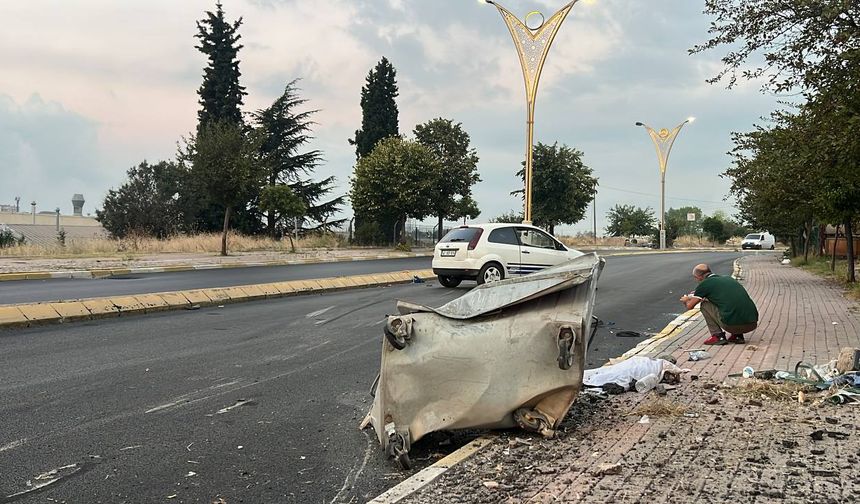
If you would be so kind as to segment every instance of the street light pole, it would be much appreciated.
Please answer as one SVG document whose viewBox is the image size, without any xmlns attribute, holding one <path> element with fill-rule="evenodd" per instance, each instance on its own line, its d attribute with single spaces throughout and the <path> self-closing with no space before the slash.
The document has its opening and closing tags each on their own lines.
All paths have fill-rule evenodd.
<svg viewBox="0 0 860 504">
<path fill-rule="evenodd" d="M 493 0 L 478 0 L 492 5 L 497 8 L 508 28 L 519 56 L 525 84 L 527 109 L 527 119 L 524 197 L 524 223 L 532 224 L 532 180 L 533 158 L 534 115 L 536 96 L 541 72 L 550 47 L 561 25 L 574 5 L 578 0 L 571 1 L 547 20 L 540 11 L 530 11 L 523 21 Z"/>
<path fill-rule="evenodd" d="M 634 125 L 644 127 L 647 131 L 655 146 L 658 158 L 661 177 L 661 199 L 660 222 L 659 238 L 661 251 L 666 248 L 665 204 L 665 176 L 669 155 L 675 140 L 683 127 L 688 123 L 695 121 L 695 117 L 689 117 L 671 131 L 665 128 L 656 131 L 651 127 L 644 123 L 637 121 Z"/>
</svg>

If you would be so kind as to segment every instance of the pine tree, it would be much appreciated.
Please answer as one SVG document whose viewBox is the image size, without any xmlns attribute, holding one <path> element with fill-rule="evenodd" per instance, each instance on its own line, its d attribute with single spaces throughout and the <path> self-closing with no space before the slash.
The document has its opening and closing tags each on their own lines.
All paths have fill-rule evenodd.
<svg viewBox="0 0 860 504">
<path fill-rule="evenodd" d="M 197 22 L 198 32 L 195 36 L 200 44 L 194 47 L 207 56 L 208 62 L 203 75 L 203 82 L 198 91 L 201 108 L 198 112 L 198 131 L 210 123 L 221 121 L 237 124 L 242 123 L 241 107 L 243 103 L 243 96 L 247 94 L 239 82 L 240 75 L 238 53 L 243 46 L 238 44 L 239 38 L 238 29 L 242 23 L 242 17 L 230 24 L 225 18 L 221 2 L 216 3 L 216 13 L 207 11 L 205 19 Z"/>
<path fill-rule="evenodd" d="M 251 115 L 260 141 L 260 158 L 264 166 L 266 186 L 287 186 L 302 199 L 306 209 L 298 222 L 301 230 L 306 222 L 318 229 L 327 229 L 340 224 L 342 220 L 328 222 L 329 218 L 340 210 L 345 197 L 341 196 L 328 201 L 320 202 L 333 188 L 335 177 L 329 177 L 320 181 L 313 181 L 309 177 L 322 159 L 322 153 L 318 150 L 299 151 L 311 140 L 310 131 L 314 123 L 310 119 L 316 110 L 298 112 L 294 110 L 308 101 L 298 96 L 295 80 L 288 83 L 283 94 L 268 108 L 258 110 Z M 294 226 L 294 221 L 280 223 L 282 216 L 275 211 L 268 211 L 266 217 L 268 232 L 275 237 L 280 226 L 281 231 Z"/>
<path fill-rule="evenodd" d="M 390 137 L 399 135 L 398 110 L 395 99 L 398 95 L 398 89 L 396 81 L 396 70 L 384 56 L 374 68 L 370 70 L 366 78 L 366 84 L 362 87 L 361 94 L 362 122 L 361 129 L 355 132 L 355 138 L 350 140 L 350 144 L 356 145 L 356 157 L 359 159 L 370 153 L 380 140 Z"/>
</svg>

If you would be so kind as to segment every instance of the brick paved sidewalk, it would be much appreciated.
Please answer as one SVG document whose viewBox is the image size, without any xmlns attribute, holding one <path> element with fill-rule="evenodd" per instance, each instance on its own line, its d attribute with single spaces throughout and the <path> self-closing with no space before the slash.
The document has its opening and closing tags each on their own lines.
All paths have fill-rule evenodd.
<svg viewBox="0 0 860 504">
<path fill-rule="evenodd" d="M 684 349 L 699 348 L 708 334 L 702 316 L 647 351 L 653 355 L 672 353 L 681 367 L 692 369 L 679 388 L 658 399 L 654 391 L 647 394 L 626 393 L 601 402 L 582 396 L 562 425 L 558 439 L 546 440 L 517 431 L 503 432 L 498 441 L 404 502 L 416 503 L 635 502 L 663 503 L 668 502 L 860 502 L 860 406 L 839 406 L 824 402 L 777 401 L 725 387 L 739 380 L 726 377 L 745 368 L 793 370 L 796 362 L 827 363 L 845 346 L 860 347 L 860 315 L 857 304 L 845 298 L 837 286 L 794 267 L 781 265 L 771 257 L 747 256 L 741 260 L 742 280 L 760 309 L 760 328 L 748 337 L 748 344 L 708 348 L 713 358 L 690 363 Z M 639 423 L 644 409 L 659 405 L 677 408 L 675 415 L 650 415 L 649 423 Z M 809 435 L 822 430 L 823 439 L 817 440 Z"/>
</svg>

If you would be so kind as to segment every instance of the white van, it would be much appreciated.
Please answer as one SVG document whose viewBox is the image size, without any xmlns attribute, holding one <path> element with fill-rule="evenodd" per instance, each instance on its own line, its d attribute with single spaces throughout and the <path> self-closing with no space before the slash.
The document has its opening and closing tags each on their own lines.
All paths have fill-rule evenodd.
<svg viewBox="0 0 860 504">
<path fill-rule="evenodd" d="M 767 232 L 763 232 L 757 233 L 748 234 L 743 240 L 741 244 L 741 249 L 768 249 L 773 250 L 775 247 L 775 239 L 773 235 Z"/>
</svg>

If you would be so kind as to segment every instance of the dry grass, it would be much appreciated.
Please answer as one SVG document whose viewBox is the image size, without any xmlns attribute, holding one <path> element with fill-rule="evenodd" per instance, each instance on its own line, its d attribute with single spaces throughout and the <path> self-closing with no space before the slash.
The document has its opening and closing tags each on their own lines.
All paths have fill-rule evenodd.
<svg viewBox="0 0 860 504">
<path fill-rule="evenodd" d="M 847 267 L 848 263 L 846 259 L 837 259 L 834 271 L 830 271 L 830 265 L 831 259 L 828 257 L 822 257 L 810 256 L 808 262 L 803 261 L 802 256 L 792 259 L 792 264 L 821 277 L 837 282 L 847 289 L 847 294 L 852 298 L 856 300 L 860 300 L 860 281 L 852 283 L 847 282 Z M 860 277 L 860 270 L 854 275 Z"/>
<path fill-rule="evenodd" d="M 61 258 L 76 257 L 151 254 L 162 253 L 219 253 L 221 245 L 221 234 L 180 235 L 162 240 L 149 237 L 134 236 L 122 239 L 109 238 L 88 240 L 70 240 L 64 248 L 58 244 L 49 246 L 35 245 L 27 245 L 4 248 L 0 248 L 0 257 L 28 257 Z M 289 239 L 279 241 L 260 236 L 249 236 L 232 233 L 228 235 L 228 252 L 255 252 L 259 251 L 292 252 Z M 309 235 L 296 241 L 297 250 L 333 249 L 346 247 L 345 240 L 340 236 L 332 234 Z"/>
<path fill-rule="evenodd" d="M 729 393 L 733 395 L 749 399 L 768 399 L 776 401 L 795 402 L 798 400 L 798 393 L 802 391 L 807 392 L 814 390 L 806 386 L 791 382 L 776 382 L 767 380 L 753 379 L 747 379 L 742 381 L 735 387 L 729 389 Z"/>
<path fill-rule="evenodd" d="M 584 248 L 596 246 L 600 246 L 624 247 L 625 237 L 599 237 L 596 242 L 592 236 L 559 236 L 558 239 L 563 243 L 568 246 L 576 248 Z"/>
<path fill-rule="evenodd" d="M 687 412 L 687 407 L 674 401 L 663 398 L 658 398 L 642 404 L 635 408 L 631 414 L 639 416 L 644 415 L 651 417 L 669 416 L 674 417 L 681 416 Z"/>
</svg>

